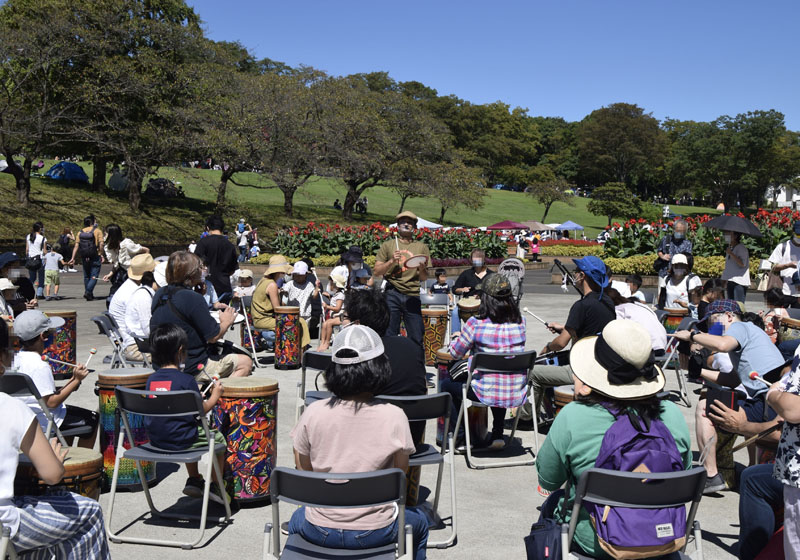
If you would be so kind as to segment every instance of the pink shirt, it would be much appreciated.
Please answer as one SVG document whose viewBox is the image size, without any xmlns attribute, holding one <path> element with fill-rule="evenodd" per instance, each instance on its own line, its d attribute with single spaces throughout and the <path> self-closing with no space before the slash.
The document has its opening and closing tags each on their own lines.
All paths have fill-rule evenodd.
<svg viewBox="0 0 800 560">
<path fill-rule="evenodd" d="M 339 401 L 333 407 L 329 406 L 330 398 L 313 403 L 306 409 L 291 434 L 295 450 L 300 454 L 309 456 L 314 471 L 339 473 L 354 472 L 369 472 L 394 467 L 394 453 L 400 451 L 408 455 L 412 454 L 415 450 L 407 418 L 400 408 L 387 403 L 361 404 L 356 411 L 355 401 Z M 339 509 L 324 508 L 306 508 L 306 520 L 321 527 L 352 530 L 374 530 L 388 526 L 394 519 L 395 509 L 390 505 L 376 507 Z"/>
</svg>

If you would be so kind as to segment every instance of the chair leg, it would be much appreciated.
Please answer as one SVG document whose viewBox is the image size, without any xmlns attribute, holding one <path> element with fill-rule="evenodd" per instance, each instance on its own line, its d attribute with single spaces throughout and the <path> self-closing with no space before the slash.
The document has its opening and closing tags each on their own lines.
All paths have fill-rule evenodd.
<svg viewBox="0 0 800 560">
<path fill-rule="evenodd" d="M 118 480 L 119 468 L 122 455 L 121 451 L 124 435 L 120 434 L 112 477 L 112 481 L 109 496 L 109 500 L 108 517 L 106 523 L 106 532 L 110 542 L 119 543 L 123 541 L 111 531 L 113 517 L 114 503 Z"/>
<path fill-rule="evenodd" d="M 696 546 L 695 556 L 695 560 L 703 560 L 702 537 L 702 533 L 699 521 L 695 520 L 693 526 L 694 526 L 695 548 Z"/>
<path fill-rule="evenodd" d="M 680 398 L 683 403 L 689 408 L 691 408 L 691 404 L 689 396 L 687 378 L 682 368 L 679 363 L 675 369 L 678 381 Z"/>
<path fill-rule="evenodd" d="M 538 418 L 539 411 L 536 406 L 535 391 L 531 385 L 529 402 L 531 405 L 533 423 L 534 437 L 534 446 L 535 454 L 538 455 L 539 445 Z"/>
<path fill-rule="evenodd" d="M 451 432 L 448 436 L 448 449 L 445 454 L 445 462 L 449 463 L 450 488 L 451 502 L 451 530 L 448 538 L 443 541 L 428 541 L 426 548 L 432 548 L 445 549 L 454 544 L 457 536 L 457 505 L 455 475 L 454 437 Z M 438 502 L 440 489 L 437 485 L 437 494 L 434 503 L 434 514 L 438 514 Z M 443 463 L 440 467 L 440 475 L 439 484 L 441 481 Z"/>
<path fill-rule="evenodd" d="M 500 461 L 478 461 L 473 457 L 470 442 L 470 433 L 468 424 L 465 419 L 466 457 L 468 467 L 478 469 L 507 467 L 510 466 L 523 466 L 535 464 L 535 460 L 529 459 L 520 459 Z M 463 390 L 463 397 L 461 410 L 459 413 L 460 420 L 462 412 L 466 417 L 466 411 L 472 403 L 466 396 L 466 387 Z M 516 430 L 517 417 L 514 428 Z"/>
</svg>

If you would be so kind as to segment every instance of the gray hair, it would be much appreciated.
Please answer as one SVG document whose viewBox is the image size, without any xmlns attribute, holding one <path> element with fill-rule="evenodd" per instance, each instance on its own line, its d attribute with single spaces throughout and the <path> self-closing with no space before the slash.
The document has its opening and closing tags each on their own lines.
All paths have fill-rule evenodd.
<svg viewBox="0 0 800 560">
<path fill-rule="evenodd" d="M 673 230 L 674 230 L 680 225 L 681 225 L 685 228 L 683 229 L 688 229 L 688 223 L 683 219 L 676 219 L 673 224 Z"/>
</svg>

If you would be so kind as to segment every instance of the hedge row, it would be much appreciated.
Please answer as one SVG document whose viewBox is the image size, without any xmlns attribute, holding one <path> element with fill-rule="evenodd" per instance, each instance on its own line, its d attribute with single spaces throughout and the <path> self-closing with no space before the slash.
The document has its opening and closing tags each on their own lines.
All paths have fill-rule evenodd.
<svg viewBox="0 0 800 560">
<path fill-rule="evenodd" d="M 602 260 L 609 266 L 614 274 L 625 274 L 654 275 L 655 273 L 653 266 L 656 256 L 655 254 L 645 254 L 622 258 L 617 258 L 609 257 Z M 725 258 L 722 256 L 713 256 L 707 257 L 699 256 L 695 256 L 693 270 L 692 272 L 702 277 L 718 277 L 722 274 L 725 264 Z M 751 259 L 750 264 L 750 269 L 751 275 L 757 274 L 759 265 L 759 259 Z"/>
<path fill-rule="evenodd" d="M 563 245 L 543 246 L 542 245 L 540 255 L 549 256 L 556 256 L 573 257 L 578 258 L 591 255 L 602 258 L 604 253 L 603 245 L 593 244 L 595 245 L 575 246 Z"/>
</svg>

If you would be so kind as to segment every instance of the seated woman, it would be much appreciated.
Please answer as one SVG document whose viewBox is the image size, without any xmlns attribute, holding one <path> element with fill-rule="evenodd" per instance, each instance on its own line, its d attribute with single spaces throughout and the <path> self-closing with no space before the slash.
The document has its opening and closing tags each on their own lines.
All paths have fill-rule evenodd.
<svg viewBox="0 0 800 560">
<path fill-rule="evenodd" d="M 693 289 L 702 286 L 702 282 L 698 276 L 692 273 L 692 259 L 691 255 L 677 254 L 672 256 L 669 266 L 665 286 L 660 290 L 657 307 L 660 309 L 689 308 L 689 292 Z"/>
<path fill-rule="evenodd" d="M 462 327 L 459 337 L 453 340 L 450 347 L 450 354 L 458 360 L 476 352 L 499 353 L 524 351 L 526 339 L 526 323 L 515 302 L 509 281 L 502 275 L 494 274 L 485 278 L 478 288 L 481 302 L 478 314 L 470 318 Z M 506 408 L 518 407 L 525 403 L 527 394 L 526 380 L 527 372 L 523 371 L 513 377 L 497 374 L 484 374 L 476 370 L 473 374 L 472 384 L 466 396 L 490 406 L 492 413 L 492 427 L 489 445 L 493 449 L 502 449 L 505 445 L 503 431 Z M 448 392 L 452 395 L 454 407 L 451 416 L 451 426 L 455 426 L 458 412 L 462 402 L 462 390 L 463 382 L 445 379 L 441 383 L 440 390 Z M 460 432 L 456 437 L 456 446 L 464 438 Z M 462 422 L 462 430 L 466 421 Z"/>
<path fill-rule="evenodd" d="M 651 308 L 645 304 L 639 302 L 637 298 L 632 297 L 626 283 L 614 281 L 611 287 L 605 291 L 614 303 L 616 316 L 617 319 L 629 319 L 638 323 L 647 330 L 651 338 L 652 348 L 656 356 L 664 355 L 667 342 L 667 336 L 665 328 Z"/>
<path fill-rule="evenodd" d="M 404 411 L 393 405 L 376 401 L 373 396 L 390 380 L 391 370 L 381 339 L 375 331 L 362 325 L 353 324 L 337 334 L 332 347 L 332 363 L 325 375 L 327 388 L 333 393 L 333 397 L 312 403 L 304 412 L 292 433 L 296 468 L 307 471 L 341 473 L 370 472 L 393 467 L 408 470 L 408 457 L 416 450 Z M 354 549 L 377 547 L 397 541 L 397 515 L 391 505 L 366 508 L 346 509 L 298 508 L 289 522 L 289 534 L 300 534 L 310 543 L 331 548 Z M 406 508 L 406 523 L 412 526 L 416 560 L 425 560 L 428 528 L 425 516 L 414 508 Z"/>
<path fill-rule="evenodd" d="M 223 339 L 225 334 L 234 322 L 235 312 L 231 306 L 219 312 L 219 324 L 212 316 L 201 293 L 204 282 L 205 266 L 198 256 L 187 251 L 178 251 L 171 254 L 167 263 L 166 276 L 167 286 L 161 288 L 154 294 L 150 327 L 151 331 L 161 324 L 175 323 L 186 332 L 188 338 L 187 355 L 184 366 L 184 372 L 189 373 L 200 379 L 198 365 L 203 364 L 203 373 L 220 378 L 246 376 L 250 375 L 253 363 L 249 356 L 241 353 L 231 353 L 214 360 L 209 355 L 209 345 Z"/>
<path fill-rule="evenodd" d="M 262 278 L 257 285 L 253 293 L 251 307 L 251 312 L 253 320 L 253 327 L 261 332 L 261 336 L 265 341 L 269 352 L 274 348 L 276 321 L 274 308 L 281 306 L 280 290 L 278 281 L 288 274 L 292 274 L 293 268 L 282 255 L 273 255 L 269 261 L 269 265 Z M 304 348 L 310 344 L 310 338 L 308 326 L 304 319 L 298 318 L 301 329 L 301 347 Z"/>
<path fill-rule="evenodd" d="M 25 557 L 79 560 L 89 558 L 105 560 L 110 558 L 104 525 L 103 513 L 98 502 L 89 498 L 62 490 L 52 490 L 44 496 L 14 496 L 14 478 L 20 452 L 28 456 L 42 479 L 46 484 L 59 484 L 64 474 L 63 459 L 66 453 L 55 438 L 49 444 L 33 412 L 22 401 L 0 392 L 0 407 L 4 411 L 3 428 L 0 432 L 0 456 L 2 460 L 0 467 L 0 523 L 11 530 L 11 542 L 18 553 L 26 552 Z M 9 334 L 5 321 L 0 321 L 0 375 L 11 364 L 12 351 L 9 344 Z"/>
<path fill-rule="evenodd" d="M 544 490 L 553 492 L 542 506 L 542 517 L 568 522 L 570 518 L 576 483 L 584 471 L 595 466 L 606 431 L 615 423 L 615 416 L 611 411 L 633 413 L 648 426 L 652 420 L 659 419 L 673 436 L 685 468 L 690 468 L 692 460 L 691 440 L 688 428 L 681 412 L 675 404 L 667 400 L 660 400 L 656 395 L 666 386 L 663 372 L 654 364 L 650 336 L 642 326 L 630 320 L 615 320 L 606 325 L 600 336 L 586 337 L 575 343 L 570 353 L 570 363 L 575 379 L 575 401 L 566 405 L 555 419 L 536 459 L 539 483 Z M 591 557 L 605 557 L 588 514 L 582 507 L 572 543 Z M 568 495 L 558 490 L 569 480 Z"/>
</svg>

